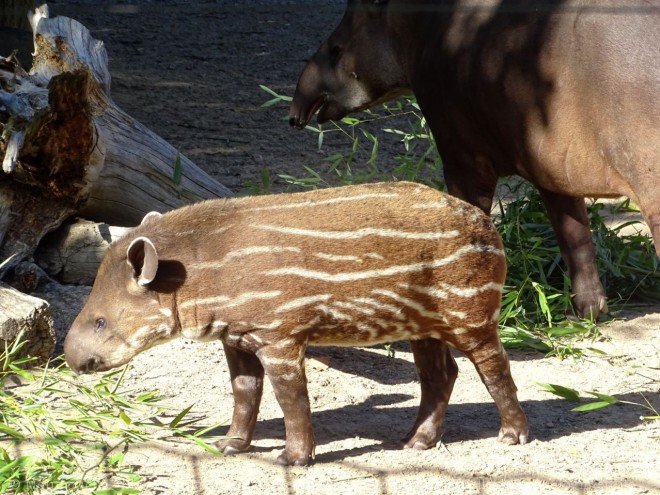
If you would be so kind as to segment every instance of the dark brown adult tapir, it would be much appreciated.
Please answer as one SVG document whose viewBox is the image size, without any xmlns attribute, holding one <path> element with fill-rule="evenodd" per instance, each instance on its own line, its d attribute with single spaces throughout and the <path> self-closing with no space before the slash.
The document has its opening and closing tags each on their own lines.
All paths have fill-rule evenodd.
<svg viewBox="0 0 660 495">
<path fill-rule="evenodd" d="M 434 135 L 443 163 L 448 192 L 477 206 L 489 214 L 498 176 L 517 174 L 531 181 L 541 192 L 571 277 L 574 306 L 580 315 L 598 314 L 606 308 L 605 292 L 598 276 L 595 253 L 583 197 L 629 196 L 639 205 L 654 238 L 656 251 L 660 256 L 660 36 L 660 2 L 656 0 L 607 1 L 589 2 L 562 0 L 527 2 L 508 0 L 349 0 L 343 19 L 305 67 L 299 79 L 290 112 L 290 124 L 303 128 L 317 109 L 319 123 L 335 119 L 403 94 L 414 93 Z"/>
<path fill-rule="evenodd" d="M 315 448 L 304 363 L 305 348 L 309 345 L 361 346 L 409 339 L 422 388 L 418 417 L 403 443 L 406 448 L 425 449 L 436 443 L 458 369 L 448 346 L 463 352 L 474 364 L 500 411 L 501 423 L 499 439 L 507 444 L 526 443 L 528 432 L 527 421 L 518 401 L 507 358 L 496 331 L 506 266 L 501 241 L 489 218 L 473 206 L 424 186 L 408 183 L 390 183 L 248 198 L 206 201 L 165 214 L 151 214 L 131 233 L 111 246 L 101 264 L 89 299 L 71 327 L 64 344 L 66 361 L 78 373 L 105 370 L 124 364 L 141 351 L 178 336 L 204 341 L 221 339 L 228 362 L 235 404 L 228 438 L 217 445 L 226 455 L 246 450 L 251 443 L 261 398 L 264 372 L 268 375 L 283 412 L 286 432 L 285 452 L 277 460 L 284 464 L 307 464 L 314 456 Z"/>
</svg>

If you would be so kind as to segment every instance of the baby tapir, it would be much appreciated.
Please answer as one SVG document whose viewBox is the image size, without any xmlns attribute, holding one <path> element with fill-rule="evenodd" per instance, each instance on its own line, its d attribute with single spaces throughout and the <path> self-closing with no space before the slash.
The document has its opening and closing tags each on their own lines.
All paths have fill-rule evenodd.
<svg viewBox="0 0 660 495">
<path fill-rule="evenodd" d="M 278 463 L 304 465 L 314 458 L 315 445 L 304 365 L 305 348 L 309 345 L 363 346 L 409 339 L 421 384 L 421 403 L 416 421 L 403 442 L 404 448 L 425 449 L 435 444 L 458 370 L 448 346 L 458 349 L 473 362 L 502 415 L 499 439 L 508 444 L 527 442 L 528 423 L 518 401 L 507 358 L 496 331 L 506 266 L 501 241 L 491 221 L 478 208 L 422 185 L 402 182 L 343 187 L 303 193 L 205 201 L 164 214 L 149 214 L 134 231 L 111 246 L 101 264 L 89 300 L 73 324 L 64 345 L 67 363 L 77 372 L 103 371 L 123 364 L 143 350 L 179 336 L 202 341 L 221 339 L 229 366 L 235 402 L 228 438 L 217 445 L 226 455 L 246 450 L 251 443 L 261 398 L 264 372 L 268 375 L 284 415 L 287 442 Z"/>
</svg>

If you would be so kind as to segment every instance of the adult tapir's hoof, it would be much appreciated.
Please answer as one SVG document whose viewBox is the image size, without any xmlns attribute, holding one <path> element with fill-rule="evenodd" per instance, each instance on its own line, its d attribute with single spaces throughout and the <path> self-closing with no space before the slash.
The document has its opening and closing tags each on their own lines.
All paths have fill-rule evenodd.
<svg viewBox="0 0 660 495">
<path fill-rule="evenodd" d="M 607 299 L 602 288 L 598 290 L 589 291 L 576 293 L 572 295 L 572 303 L 579 318 L 583 318 L 596 320 L 600 314 L 607 314 L 609 310 L 608 311 Z"/>
</svg>

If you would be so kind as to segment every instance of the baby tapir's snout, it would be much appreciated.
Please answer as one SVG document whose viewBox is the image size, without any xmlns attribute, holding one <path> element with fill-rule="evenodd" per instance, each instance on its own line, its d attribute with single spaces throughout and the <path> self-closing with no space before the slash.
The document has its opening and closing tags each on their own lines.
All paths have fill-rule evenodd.
<svg viewBox="0 0 660 495">
<path fill-rule="evenodd" d="M 305 348 L 310 345 L 363 346 L 409 339 L 422 388 L 420 408 L 412 429 L 402 442 L 405 448 L 423 449 L 434 445 L 441 432 L 442 421 L 458 370 L 450 346 L 464 353 L 474 364 L 497 405 L 501 416 L 500 440 L 510 444 L 527 442 L 527 420 L 518 402 L 507 359 L 496 332 L 506 267 L 501 241 L 490 220 L 476 208 L 430 188 L 412 183 L 388 183 L 337 188 L 303 193 L 208 201 L 158 216 L 150 216 L 128 236 L 111 246 L 102 263 L 88 301 L 73 325 L 65 342 L 65 356 L 73 369 L 80 372 L 108 369 L 125 363 L 142 350 L 179 335 L 196 340 L 221 340 L 226 354 L 235 402 L 228 438 L 217 445 L 226 454 L 245 451 L 251 444 L 266 374 L 284 414 L 287 446 L 277 461 L 283 464 L 307 464 L 314 458 L 315 446 L 304 366 Z"/>
</svg>

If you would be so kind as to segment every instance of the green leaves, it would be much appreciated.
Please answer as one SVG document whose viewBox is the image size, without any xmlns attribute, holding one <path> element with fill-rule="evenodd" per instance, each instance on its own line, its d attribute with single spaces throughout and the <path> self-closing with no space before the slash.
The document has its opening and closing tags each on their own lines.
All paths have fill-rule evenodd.
<svg viewBox="0 0 660 495">
<path fill-rule="evenodd" d="M 572 402 L 579 402 L 579 393 L 574 389 L 554 384 L 536 383 L 541 387 L 556 395 Z"/>
<path fill-rule="evenodd" d="M 283 95 L 277 93 L 273 90 L 264 85 L 258 85 L 262 90 L 274 97 L 261 105 L 263 107 L 270 107 L 278 104 L 282 102 L 288 103 L 292 101 L 292 97 Z"/>
<path fill-rule="evenodd" d="M 597 392 L 589 391 L 584 393 L 600 399 L 572 408 L 571 411 L 576 412 L 587 412 L 596 410 L 616 404 L 624 404 L 643 408 L 651 412 L 651 416 L 642 416 L 641 419 L 646 420 L 659 420 L 660 416 L 655 408 L 641 392 L 640 394 L 646 403 L 641 403 L 622 400 L 614 396 Z M 581 400 L 580 393 L 575 389 L 555 384 L 537 383 L 537 385 L 550 392 L 571 402 L 578 402 Z"/>
<path fill-rule="evenodd" d="M 136 494 L 140 491 L 130 485 L 140 481 L 141 477 L 134 466 L 127 462 L 126 455 L 133 445 L 166 437 L 179 437 L 209 452 L 220 454 L 218 450 L 206 443 L 220 437 L 210 437 L 208 433 L 220 425 L 204 426 L 198 424 L 206 418 L 194 413 L 191 406 L 176 414 L 173 419 L 160 419 L 168 416 L 170 411 L 163 405 L 161 395 L 156 391 L 135 393 L 122 387 L 126 368 L 103 374 L 94 381 L 72 378 L 71 372 L 63 363 L 45 368 L 36 376 L 22 368 L 31 360 L 17 357 L 23 345 L 19 340 L 5 346 L 4 352 L 0 353 L 0 384 L 13 384 L 20 377 L 21 386 L 0 390 L 0 493 L 42 493 L 46 485 L 49 493 Z M 29 449 L 24 448 L 23 443 L 29 443 Z M 30 455 L 18 455 L 27 451 Z M 113 487 L 107 489 L 109 481 Z"/>
<path fill-rule="evenodd" d="M 613 396 L 594 392 L 586 392 L 602 400 L 582 405 L 572 409 L 572 411 L 579 412 L 589 411 L 599 409 L 619 402 L 619 399 Z"/>
</svg>

